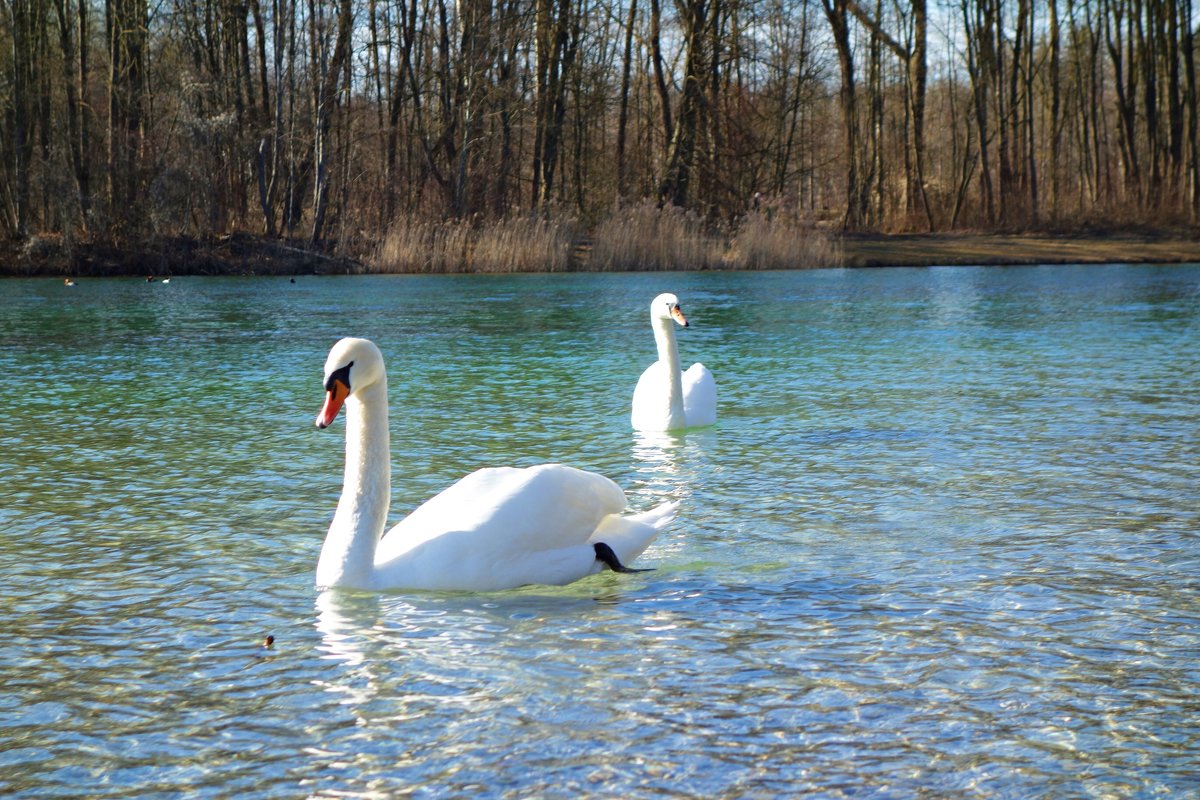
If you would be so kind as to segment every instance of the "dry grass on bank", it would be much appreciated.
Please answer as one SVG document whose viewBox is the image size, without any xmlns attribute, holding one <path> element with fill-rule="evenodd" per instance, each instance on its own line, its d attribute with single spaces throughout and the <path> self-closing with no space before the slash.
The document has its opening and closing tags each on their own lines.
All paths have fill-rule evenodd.
<svg viewBox="0 0 1200 800">
<path fill-rule="evenodd" d="M 724 243 L 708 234 L 702 219 L 694 213 L 672 206 L 660 208 L 650 201 L 618 211 L 598 225 L 592 234 L 592 245 L 587 265 L 590 270 L 615 271 L 697 269 L 717 269 L 723 266 Z"/>
<path fill-rule="evenodd" d="M 524 272 L 539 271 L 554 272 L 567 270 L 570 266 L 575 237 L 572 226 L 540 219 L 517 218 L 504 221 L 482 228 L 476 237 L 471 260 L 474 272 Z"/>
<path fill-rule="evenodd" d="M 772 218 L 760 213 L 752 213 L 743 219 L 724 256 L 726 268 L 747 270 L 804 269 L 842 266 L 842 254 L 838 243 L 825 232 L 809 223 L 780 215 Z"/>
<path fill-rule="evenodd" d="M 752 213 L 741 219 L 731 236 L 710 233 L 702 219 L 693 213 L 670 207 L 660 209 L 650 202 L 622 210 L 601 224 L 595 232 L 589 268 L 600 270 L 694 270 L 717 269 L 752 270 L 817 268 L 840 265 L 840 253 L 836 243 L 824 232 L 807 223 L 779 214 Z"/>
<path fill-rule="evenodd" d="M 569 226 L 534 218 L 514 218 L 497 223 L 476 227 L 462 221 L 420 222 L 400 220 L 393 224 L 371 260 L 371 271 L 405 273 L 495 273 L 549 271 L 563 271 L 569 268 L 574 238 Z"/>
<path fill-rule="evenodd" d="M 836 243 L 823 231 L 783 215 L 752 214 L 743 219 L 732 236 L 712 232 L 704 219 L 692 212 L 647 202 L 620 210 L 598 225 L 585 240 L 577 236 L 573 225 L 530 217 L 513 218 L 496 223 L 474 224 L 458 221 L 426 222 L 397 219 L 369 262 L 368 271 L 407 273 L 476 273 L 553 272 L 574 269 L 593 271 L 623 271 L 814 268 L 839 265 L 840 253 Z"/>
</svg>

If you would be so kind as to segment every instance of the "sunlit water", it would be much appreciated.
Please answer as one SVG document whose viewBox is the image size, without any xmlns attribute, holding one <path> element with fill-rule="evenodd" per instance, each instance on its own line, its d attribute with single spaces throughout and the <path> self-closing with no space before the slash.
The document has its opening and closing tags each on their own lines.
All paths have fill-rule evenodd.
<svg viewBox="0 0 1200 800">
<path fill-rule="evenodd" d="M 0 486 L 0 795 L 8 797 L 846 797 L 1200 797 L 1200 266 L 1117 266 L 712 274 L 254 279 L 87 280 L 70 289 L 50 280 L 0 282 Z M 478 466 L 560 461 L 599 471 L 621 483 L 638 510 L 668 497 L 683 500 L 680 516 L 639 562 L 653 573 L 597 575 L 571 586 L 486 594 L 317 595 L 312 570 L 340 488 L 343 424 L 317 432 L 323 360 L 332 341 L 347 333 L 375 338 L 388 358 L 392 396 L 393 517 Z M 719 382 L 719 425 L 668 439 L 635 435 L 627 423 L 632 386 L 654 355 L 647 301 L 662 289 L 677 292 L 694 324 L 678 336 L 685 365 L 702 359 Z"/>
</svg>

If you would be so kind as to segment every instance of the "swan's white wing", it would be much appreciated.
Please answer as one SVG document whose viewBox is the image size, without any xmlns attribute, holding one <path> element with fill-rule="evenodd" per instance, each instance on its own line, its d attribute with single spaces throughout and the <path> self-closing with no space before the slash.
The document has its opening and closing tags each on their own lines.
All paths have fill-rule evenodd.
<svg viewBox="0 0 1200 800">
<path fill-rule="evenodd" d="M 716 385 L 712 373 L 702 364 L 697 362 L 684 372 L 682 376 L 685 413 L 688 427 L 711 425 L 716 422 Z"/>
<path fill-rule="evenodd" d="M 393 554 L 398 547 L 406 550 L 421 542 L 451 531 L 473 532 L 481 538 L 480 546 L 502 545 L 506 547 L 535 550 L 585 542 L 605 515 L 622 512 L 626 506 L 625 494 L 616 484 L 602 475 L 558 464 L 545 464 L 524 469 L 508 467 L 482 469 L 468 475 L 424 503 L 393 528 L 381 543 L 380 554 Z"/>
<path fill-rule="evenodd" d="M 526 468 L 492 468 L 475 471 L 421 505 L 385 535 L 376 554 L 376 568 L 382 575 L 391 572 L 389 562 L 403 563 L 404 585 L 416 588 L 502 588 L 530 583 L 563 583 L 594 571 L 595 553 L 588 541 L 608 515 L 617 515 L 627 507 L 624 493 L 615 483 L 601 475 L 562 465 L 549 464 Z"/>
</svg>

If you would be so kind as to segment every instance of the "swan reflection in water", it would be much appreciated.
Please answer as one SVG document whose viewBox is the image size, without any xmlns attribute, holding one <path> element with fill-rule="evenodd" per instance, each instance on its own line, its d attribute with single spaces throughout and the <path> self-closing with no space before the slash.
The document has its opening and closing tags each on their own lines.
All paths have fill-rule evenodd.
<svg viewBox="0 0 1200 800">
<path fill-rule="evenodd" d="M 633 441 L 631 451 L 634 466 L 637 471 L 648 476 L 661 475 L 676 475 L 680 470 L 679 456 L 686 445 L 686 440 L 681 433 L 642 431 L 634 431 Z"/>
<path fill-rule="evenodd" d="M 391 722 L 433 714 L 445 714 L 448 707 L 459 707 L 467 719 L 528 692 L 531 686 L 544 686 L 548 671 L 558 671 L 538 655 L 550 652 L 568 653 L 571 665 L 590 646 L 600 653 L 611 651 L 611 637 L 596 625 L 597 615 L 607 618 L 605 607 L 628 603 L 629 580 L 608 572 L 566 587 L 537 587 L 486 594 L 454 593 L 371 594 L 326 590 L 316 596 L 314 625 L 321 638 L 317 647 L 328 666 L 314 682 L 364 725 L 385 720 Z M 570 640 L 553 643 L 546 640 L 551 630 Z"/>
<path fill-rule="evenodd" d="M 318 648 L 326 658 L 339 661 L 348 666 L 357 666 L 365 660 L 365 645 L 370 639 L 380 612 L 378 596 L 351 594 L 329 590 L 318 593 L 315 603 L 315 627 L 321 635 L 321 644 Z"/>
<path fill-rule="evenodd" d="M 315 599 L 314 627 L 322 638 L 319 647 L 325 658 L 353 668 L 378 659 L 394 660 L 400 651 L 413 663 L 433 663 L 452 670 L 473 659 L 495 657 L 498 643 L 518 644 L 536 640 L 544 625 L 557 620 L 565 623 L 582 622 L 599 606 L 616 605 L 628 599 L 620 577 L 613 573 L 605 573 L 567 587 L 535 586 L 495 593 L 417 593 L 401 595 L 324 590 Z"/>
<path fill-rule="evenodd" d="M 664 495 L 676 501 L 684 499 L 691 494 L 691 489 L 700 486 L 703 477 L 702 472 L 713 468 L 712 459 L 716 441 L 716 429 L 708 428 L 684 432 L 664 432 L 634 431 L 631 446 L 631 465 L 640 479 L 639 489 L 646 487 L 664 489 Z M 686 503 L 681 507 L 686 510 Z"/>
</svg>

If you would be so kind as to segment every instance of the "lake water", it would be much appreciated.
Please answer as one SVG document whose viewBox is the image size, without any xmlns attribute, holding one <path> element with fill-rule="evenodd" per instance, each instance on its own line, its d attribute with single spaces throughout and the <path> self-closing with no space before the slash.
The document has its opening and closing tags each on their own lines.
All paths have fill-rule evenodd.
<svg viewBox="0 0 1200 800">
<path fill-rule="evenodd" d="M 6 399 L 0 449 L 0 795 L 7 797 L 616 797 L 1200 797 L 1200 265 L 605 275 L 207 279 L 0 282 L 0 392 Z M 312 585 L 315 562 L 340 489 L 344 422 L 316 431 L 325 353 L 340 335 L 370 336 L 388 357 L 392 405 L 393 519 L 477 466 L 558 461 L 600 471 L 624 486 L 635 509 L 677 497 L 682 512 L 638 563 L 655 571 L 493 594 L 318 594 Z M 662 290 L 676 291 L 694 325 L 678 333 L 684 365 L 702 359 L 719 381 L 719 424 L 678 437 L 637 436 L 627 423 L 632 386 L 654 356 L 647 303 Z"/>
</svg>

